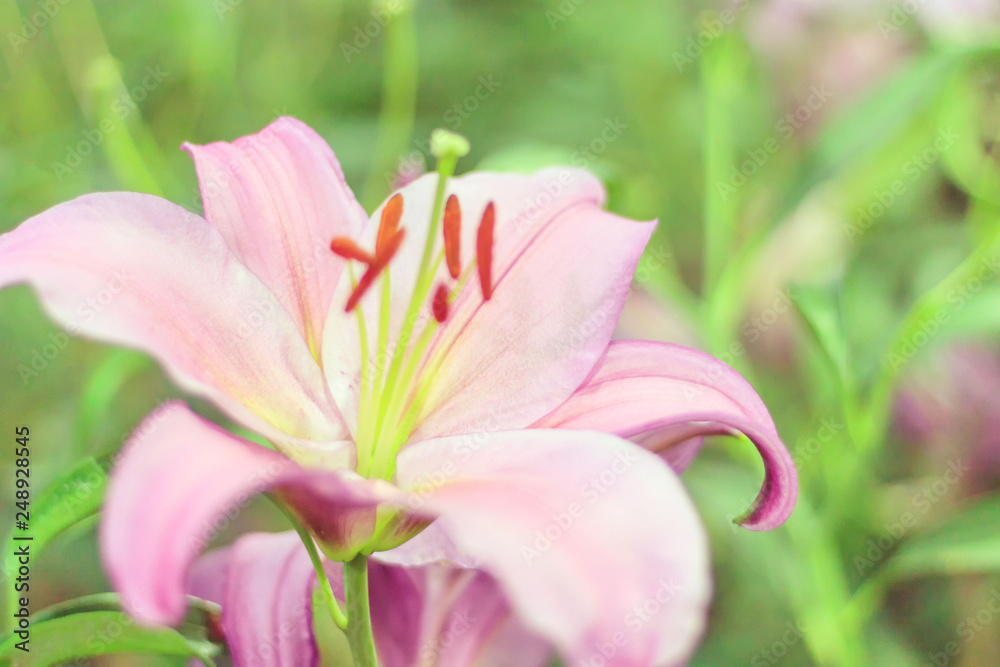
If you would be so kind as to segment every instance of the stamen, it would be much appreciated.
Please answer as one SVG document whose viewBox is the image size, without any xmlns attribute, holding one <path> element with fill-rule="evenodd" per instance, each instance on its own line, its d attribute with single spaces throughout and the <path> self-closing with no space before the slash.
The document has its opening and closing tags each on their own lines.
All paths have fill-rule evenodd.
<svg viewBox="0 0 1000 667">
<path fill-rule="evenodd" d="M 372 254 L 362 248 L 352 239 L 348 237 L 337 237 L 332 240 L 330 247 L 333 253 L 343 258 L 350 260 L 355 260 L 369 265 L 373 263 L 375 258 Z"/>
<path fill-rule="evenodd" d="M 438 318 L 447 317 L 451 292 L 435 288 L 436 278 L 445 258 L 447 246 L 457 246 L 461 236 L 451 229 L 445 232 L 445 248 L 441 248 L 440 227 L 448 217 L 450 228 L 460 221 L 460 212 L 455 201 L 445 213 L 447 181 L 454 173 L 458 159 L 469 152 L 468 141 L 445 130 L 436 130 L 431 136 L 431 154 L 437 158 L 438 176 L 423 250 L 406 313 L 400 322 L 392 354 L 386 356 L 380 349 L 380 358 L 392 358 L 383 378 L 373 386 L 371 400 L 375 403 L 367 413 L 368 428 L 364 439 L 371 443 L 367 448 L 372 454 L 365 475 L 372 478 L 392 479 L 395 467 L 396 441 L 408 439 L 413 427 L 400 422 L 406 411 L 412 394 L 414 377 L 439 325 Z M 379 237 L 384 240 L 398 218 L 393 209 L 403 203 L 389 201 L 384 216 L 386 231 Z M 436 319 L 427 322 L 420 314 L 429 304 Z M 424 328 L 418 339 L 414 341 L 414 328 L 422 321 Z M 380 261 L 383 254 L 383 245 L 379 242 L 375 254 Z M 383 312 L 383 327 L 387 332 L 389 319 Z M 472 271 L 471 267 L 465 273 L 466 278 Z M 385 287 L 388 291 L 388 272 Z"/>
<path fill-rule="evenodd" d="M 450 275 L 453 279 L 457 279 L 461 272 L 460 250 L 461 210 L 457 197 L 453 194 L 448 197 L 445 207 L 443 229 L 447 263 Z"/>
<path fill-rule="evenodd" d="M 492 275 L 492 265 L 493 237 L 495 221 L 495 207 L 493 202 L 489 202 L 484 212 L 477 235 L 477 259 L 480 281 L 484 300 L 488 301 L 491 297 L 493 292 Z"/>
<path fill-rule="evenodd" d="M 449 289 L 443 284 L 438 286 L 433 300 L 432 307 L 433 313 L 435 318 L 438 323 L 442 323 L 447 319 L 449 312 Z"/>
<path fill-rule="evenodd" d="M 399 249 L 405 235 L 405 229 L 397 229 L 394 234 L 385 244 L 382 250 L 377 252 L 376 256 L 352 293 L 347 303 L 345 311 L 350 312 L 355 308 L 360 300 L 371 286 L 375 280 L 388 264 Z"/>
<path fill-rule="evenodd" d="M 383 250 L 392 239 L 399 226 L 400 221 L 403 210 L 403 196 L 398 193 L 388 200 L 383 210 L 376 241 L 376 255 L 381 254 Z"/>
</svg>

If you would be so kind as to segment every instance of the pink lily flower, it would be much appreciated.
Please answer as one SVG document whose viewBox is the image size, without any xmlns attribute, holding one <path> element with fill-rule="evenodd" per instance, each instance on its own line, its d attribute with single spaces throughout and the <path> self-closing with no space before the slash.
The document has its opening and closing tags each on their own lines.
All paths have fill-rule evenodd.
<svg viewBox="0 0 1000 667">
<path fill-rule="evenodd" d="M 188 573 L 219 518 L 254 494 L 269 491 L 298 517 L 332 561 L 373 553 L 382 563 L 411 568 L 447 563 L 480 571 L 495 585 L 519 625 L 574 664 L 582 664 L 623 629 L 624 619 L 666 581 L 678 583 L 668 602 L 622 647 L 612 665 L 682 664 L 700 637 L 711 592 L 704 530 L 676 474 L 690 460 L 704 435 L 745 433 L 762 454 L 766 470 L 760 496 L 740 522 L 749 529 L 773 529 L 789 516 L 798 490 L 794 467 L 763 404 L 751 387 L 728 366 L 696 350 L 651 342 L 610 342 L 634 271 L 655 224 L 631 221 L 603 211 L 604 188 L 581 169 L 550 169 L 529 176 L 473 174 L 441 182 L 437 174 L 424 175 L 400 190 L 368 219 L 348 188 L 335 157 L 323 140 L 301 122 L 283 117 L 258 134 L 234 142 L 185 147 L 195 159 L 207 219 L 154 196 L 125 193 L 94 194 L 54 207 L 0 238 L 0 285 L 30 282 L 53 318 L 75 333 L 144 350 L 157 358 L 182 388 L 212 400 L 234 420 L 269 440 L 274 450 L 243 440 L 172 403 L 156 412 L 129 443 L 114 474 L 100 531 L 105 566 L 129 611 L 145 624 L 175 624 L 183 616 Z M 245 628 L 226 633 L 238 654 Z M 280 585 L 275 599 L 299 593 Z M 281 651 L 299 651 L 291 637 Z"/>
<path fill-rule="evenodd" d="M 370 569 L 370 598 L 374 635 L 382 667 L 464 667 L 475 666 L 543 667 L 549 663 L 553 648 L 518 621 L 495 579 L 481 571 L 442 564 L 403 567 L 372 561 Z M 312 634 L 313 596 L 317 589 L 317 575 L 297 533 L 254 534 L 241 537 L 234 546 L 207 554 L 197 563 L 190 578 L 189 593 L 222 605 L 221 627 L 236 665 L 273 665 L 287 667 L 318 664 L 317 638 Z M 342 564 L 327 562 L 325 568 L 335 596 L 343 602 Z"/>
</svg>

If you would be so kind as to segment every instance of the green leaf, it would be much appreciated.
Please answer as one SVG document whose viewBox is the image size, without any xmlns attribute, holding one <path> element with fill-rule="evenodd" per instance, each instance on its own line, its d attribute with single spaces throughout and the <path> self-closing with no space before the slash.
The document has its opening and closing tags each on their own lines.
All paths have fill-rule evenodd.
<svg viewBox="0 0 1000 667">
<path fill-rule="evenodd" d="M 74 427 L 74 439 L 80 451 L 88 451 L 93 445 L 99 426 L 125 384 L 132 378 L 144 372 L 153 366 L 151 359 L 144 354 L 128 349 L 112 349 L 89 377 L 79 404 L 78 414 Z"/>
<path fill-rule="evenodd" d="M 207 641 L 190 639 L 170 628 L 149 628 L 140 626 L 129 616 L 119 611 L 91 611 L 31 623 L 30 632 L 29 652 L 24 652 L 16 647 L 23 640 L 16 634 L 7 637 L 0 646 L 0 660 L 11 659 L 14 666 L 48 667 L 61 664 L 76 658 L 118 653 L 134 653 L 194 657 L 209 659 L 218 652 L 217 647 Z"/>
<path fill-rule="evenodd" d="M 798 206 L 808 193 L 821 183 L 835 176 L 890 142 L 921 112 L 930 108 L 933 102 L 939 98 L 956 72 L 982 53 L 984 49 L 978 48 L 937 50 L 916 58 L 900 70 L 899 74 L 858 103 L 847 108 L 828 123 L 805 161 L 801 173 L 779 208 L 775 219 L 781 219 Z"/>
<path fill-rule="evenodd" d="M 18 545 L 30 545 L 31 558 L 37 558 L 48 543 L 59 534 L 82 521 L 97 514 L 102 504 L 108 480 L 107 470 L 111 467 L 109 457 L 98 459 L 90 457 L 57 480 L 34 499 L 30 506 L 29 531 L 14 531 L 5 544 L 4 581 L 9 582 L 16 577 L 19 566 L 18 558 L 15 554 Z M 5 587 L 8 598 L 7 610 L 15 609 L 17 594 L 12 585 Z M 11 617 L 7 613 L 5 627 L 11 622 Z M 14 538 L 31 536 L 31 541 Z"/>
<path fill-rule="evenodd" d="M 989 145 L 988 141 L 995 138 L 984 127 L 980 117 L 981 97 L 981 87 L 971 72 L 955 77 L 941 103 L 939 126 L 944 127 L 961 128 L 962 132 L 957 132 L 953 146 L 942 154 L 942 163 L 951 177 L 961 188 L 974 197 L 995 204 L 1000 204 L 1000 173 L 986 149 Z"/>
<path fill-rule="evenodd" d="M 953 316 L 942 328 L 940 338 L 942 342 L 950 342 L 956 339 L 1000 335 L 1000 285 L 988 284 L 973 298 L 962 304 L 962 308 L 956 308 Z"/>
<path fill-rule="evenodd" d="M 1000 496 L 991 496 L 967 508 L 934 528 L 918 533 L 904 543 L 888 562 L 883 576 L 890 580 L 899 580 L 926 576 L 977 573 L 1000 573 Z"/>
<path fill-rule="evenodd" d="M 872 665 L 891 665 L 895 667 L 922 667 L 927 664 L 918 651 L 908 644 L 906 638 L 900 635 L 884 621 L 875 618 L 869 625 L 869 633 L 872 646 Z"/>
<path fill-rule="evenodd" d="M 740 75 L 743 54 L 734 38 L 724 35 L 709 46 L 702 58 L 702 68 L 704 116 L 703 148 L 705 169 L 704 184 L 705 252 L 705 272 L 704 281 L 707 293 L 715 289 L 727 262 L 733 254 L 735 241 L 740 236 L 737 232 L 738 217 L 737 212 L 738 201 L 734 194 L 719 188 L 727 182 L 726 175 L 737 159 L 734 119 L 745 78 Z"/>
<path fill-rule="evenodd" d="M 836 285 L 824 286 L 799 285 L 794 288 L 792 298 L 799 313 L 835 371 L 842 387 L 848 388 L 854 385 L 850 369 L 848 353 L 841 312 L 839 305 L 839 291 Z"/>
</svg>

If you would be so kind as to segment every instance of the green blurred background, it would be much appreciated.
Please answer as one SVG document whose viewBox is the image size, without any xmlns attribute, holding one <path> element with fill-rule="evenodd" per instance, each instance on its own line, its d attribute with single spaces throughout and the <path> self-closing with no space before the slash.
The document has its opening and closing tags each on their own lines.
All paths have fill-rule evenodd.
<svg viewBox="0 0 1000 667">
<path fill-rule="evenodd" d="M 988 607 L 1000 591 L 1000 290 L 995 279 L 1000 242 L 1000 173 L 996 159 L 1000 118 L 1000 3 L 981 1 L 691 0 L 565 0 L 558 2 L 455 0 L 319 1 L 184 0 L 145 2 L 0 0 L 0 230 L 58 203 L 95 190 L 149 191 L 200 211 L 194 171 L 180 143 L 228 140 L 259 130 L 280 114 L 307 121 L 333 145 L 351 185 L 371 211 L 399 181 L 424 169 L 430 130 L 443 126 L 470 137 L 473 151 L 458 167 L 527 170 L 558 162 L 587 166 L 606 180 L 612 210 L 636 219 L 660 219 L 621 326 L 622 337 L 670 340 L 707 349 L 742 371 L 762 394 L 801 470 L 802 499 L 789 525 L 769 534 L 749 533 L 731 524 L 755 495 L 763 472 L 749 442 L 712 442 L 685 477 L 711 535 L 717 588 L 709 631 L 692 665 L 1000 665 L 1000 616 Z M 0 292 L 0 415 L 4 436 L 0 497 L 5 532 L 12 521 L 13 427 L 30 425 L 35 489 L 89 455 L 115 450 L 147 411 L 178 393 L 146 357 L 76 339 L 59 346 L 60 333 L 25 287 Z M 91 519 L 59 536 L 35 564 L 33 607 L 105 590 Z M 237 516 L 219 544 L 249 529 L 284 529 L 278 513 L 263 501 Z M 163 659 L 118 657 L 99 664 L 173 664 Z"/>
</svg>

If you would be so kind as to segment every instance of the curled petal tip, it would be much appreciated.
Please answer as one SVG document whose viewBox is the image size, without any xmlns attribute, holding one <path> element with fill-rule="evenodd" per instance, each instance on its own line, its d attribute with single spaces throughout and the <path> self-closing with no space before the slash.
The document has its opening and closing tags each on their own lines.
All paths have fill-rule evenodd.
<svg viewBox="0 0 1000 667">
<path fill-rule="evenodd" d="M 638 441 L 681 469 L 693 458 L 692 445 L 698 446 L 697 439 L 708 435 L 746 435 L 758 451 L 765 466 L 765 478 L 760 492 L 751 507 L 734 522 L 750 530 L 768 530 L 779 526 L 790 516 L 797 498 L 798 482 L 793 460 L 778 434 L 765 406 L 753 388 L 731 367 L 701 351 L 676 345 L 644 341 L 622 341 L 612 343 L 605 358 L 588 381 L 562 406 L 536 424 L 536 428 L 562 428 L 603 430 Z"/>
</svg>

